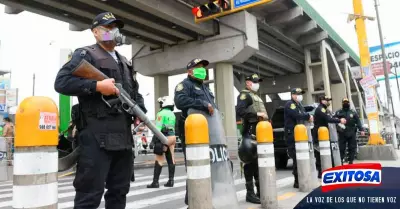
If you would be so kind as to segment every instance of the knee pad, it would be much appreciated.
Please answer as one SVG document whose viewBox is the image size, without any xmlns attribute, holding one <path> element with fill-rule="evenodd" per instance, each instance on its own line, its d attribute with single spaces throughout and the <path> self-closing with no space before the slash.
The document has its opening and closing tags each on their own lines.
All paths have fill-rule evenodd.
<svg viewBox="0 0 400 209">
<path fill-rule="evenodd" d="M 168 164 L 173 164 L 172 155 L 170 149 L 169 147 L 165 153 L 166 160 Z"/>
<path fill-rule="evenodd" d="M 163 155 L 164 151 L 163 153 L 163 144 L 160 142 L 156 142 L 154 146 L 154 154 L 159 155 Z"/>
</svg>

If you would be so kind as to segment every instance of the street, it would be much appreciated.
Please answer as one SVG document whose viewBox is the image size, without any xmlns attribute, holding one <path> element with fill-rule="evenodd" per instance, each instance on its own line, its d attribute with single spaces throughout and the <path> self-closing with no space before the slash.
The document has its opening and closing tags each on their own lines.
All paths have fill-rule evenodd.
<svg viewBox="0 0 400 209">
<path fill-rule="evenodd" d="M 156 189 L 149 189 L 145 187 L 152 182 L 153 174 L 153 168 L 148 168 L 136 170 L 136 181 L 131 183 L 131 188 L 127 198 L 127 209 L 137 209 L 141 208 L 152 209 L 157 209 L 161 208 L 166 209 L 176 209 L 187 208 L 184 203 L 185 187 L 185 183 L 186 175 L 184 166 L 177 166 L 175 177 L 175 184 L 173 188 L 167 188 L 162 185 L 168 181 L 168 170 L 166 166 L 164 166 L 160 179 L 160 188 Z M 58 209 L 73 208 L 73 201 L 75 193 L 74 188 L 72 184 L 74 176 L 59 177 L 59 187 L 58 194 L 59 200 Z M 8 209 L 12 208 L 12 182 L 9 181 L 0 183 L 0 209 Z M 234 175 L 238 199 L 241 204 L 245 204 L 245 196 L 244 177 L 241 178 L 239 170 L 239 165 L 234 165 L 235 170 Z M 292 186 L 293 180 L 290 169 L 277 172 L 277 186 L 281 189 L 287 188 Z M 100 208 L 104 208 L 104 200 L 103 198 L 100 207 Z M 37 194 L 39 201 L 40 199 L 40 194 Z M 278 192 L 278 197 L 281 193 L 283 192 Z"/>
</svg>

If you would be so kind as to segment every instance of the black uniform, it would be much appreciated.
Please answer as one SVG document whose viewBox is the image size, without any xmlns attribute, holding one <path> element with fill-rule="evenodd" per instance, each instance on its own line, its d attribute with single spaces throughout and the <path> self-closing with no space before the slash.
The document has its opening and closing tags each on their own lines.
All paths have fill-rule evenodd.
<svg viewBox="0 0 400 209">
<path fill-rule="evenodd" d="M 77 125 L 79 132 L 78 142 L 81 148 L 81 152 L 78 161 L 76 175 L 73 185 L 74 185 L 76 192 L 74 203 L 74 209 L 98 208 L 104 191 L 104 186 L 108 189 L 104 197 L 106 202 L 104 207 L 115 209 L 121 209 L 125 208 L 126 202 L 126 194 L 129 193 L 131 172 L 133 164 L 132 153 L 133 138 L 131 132 L 132 116 L 119 109 L 118 105 L 112 108 L 108 107 L 102 99 L 100 93 L 96 92 L 96 81 L 76 77 L 71 74 L 83 58 L 106 75 L 115 79 L 116 83 L 122 83 L 123 87 L 145 112 L 144 101 L 142 95 L 138 93 L 138 83 L 133 76 L 133 68 L 125 58 L 117 52 L 118 64 L 110 54 L 98 45 L 94 45 L 85 47 L 76 50 L 73 54 L 71 60 L 62 67 L 58 73 L 55 82 L 55 90 L 59 93 L 72 96 L 78 96 L 79 104 L 79 121 Z M 112 97 L 105 97 L 106 100 Z"/>
<path fill-rule="evenodd" d="M 249 109 L 248 107 L 253 104 L 253 101 L 250 94 L 242 91 L 237 98 L 237 102 L 236 111 L 237 115 L 243 119 L 242 140 L 252 140 L 252 142 L 256 147 L 256 143 L 252 135 L 256 136 L 256 128 L 258 121 L 257 112 Z M 258 158 L 256 157 L 249 163 L 244 163 L 243 169 L 246 182 L 246 188 L 247 192 L 246 197 L 246 201 L 258 204 L 260 203 L 259 171 L 258 168 Z M 254 191 L 253 176 L 257 190 L 258 193 L 254 194 Z M 252 156 L 256 155 L 256 153 L 247 153 Z M 246 152 L 252 152 L 253 150 L 252 148 Z"/>
<path fill-rule="evenodd" d="M 328 129 L 328 123 L 340 123 L 340 119 L 334 118 L 330 116 L 326 105 L 324 104 L 320 104 L 316 109 L 314 115 L 314 126 L 312 134 L 313 136 L 314 147 L 318 147 L 320 146 L 315 146 L 319 144 L 318 135 L 318 129 L 321 127 L 327 127 Z M 321 165 L 320 152 L 314 150 L 314 154 L 316 159 L 316 167 L 318 171 L 318 177 L 321 177 L 321 171 L 322 173 Z"/>
<path fill-rule="evenodd" d="M 310 119 L 310 114 L 306 113 L 304 108 L 301 104 L 296 102 L 292 100 L 291 100 L 286 103 L 286 104 L 284 108 L 284 132 L 288 147 L 288 152 L 289 156 L 293 159 L 293 173 L 295 180 L 295 185 L 298 184 L 298 176 L 297 169 L 296 152 L 295 147 L 294 130 L 295 126 L 299 124 L 302 124 Z"/>
<path fill-rule="evenodd" d="M 211 91 L 206 85 L 199 81 L 189 76 L 182 81 L 182 82 L 177 85 L 175 89 L 174 100 L 175 105 L 178 109 L 182 111 L 181 117 L 178 121 L 179 136 L 181 140 L 182 146 L 186 164 L 186 155 L 185 150 L 186 146 L 185 141 L 185 134 L 184 129 L 185 120 L 188 115 L 188 110 L 192 108 L 198 110 L 208 112 L 208 104 L 211 104 L 214 109 L 218 108 L 214 102 L 214 96 Z M 188 64 L 187 68 L 189 69 L 200 63 L 206 63 L 203 65 L 208 65 L 208 61 L 203 60 L 199 59 L 194 59 Z M 188 204 L 187 184 L 186 186 L 185 204 Z"/>
<path fill-rule="evenodd" d="M 359 131 L 363 131 L 362 125 L 358 115 L 357 112 L 349 108 L 342 108 L 335 113 L 335 117 L 339 118 L 345 118 L 347 122 L 346 121 L 345 127 L 347 127 L 343 130 L 342 128 L 338 127 L 339 142 L 339 146 L 341 158 L 342 162 L 345 156 L 346 145 L 348 146 L 349 156 L 349 163 L 352 164 L 354 160 L 356 152 L 357 144 L 356 137 L 357 127 Z"/>
</svg>

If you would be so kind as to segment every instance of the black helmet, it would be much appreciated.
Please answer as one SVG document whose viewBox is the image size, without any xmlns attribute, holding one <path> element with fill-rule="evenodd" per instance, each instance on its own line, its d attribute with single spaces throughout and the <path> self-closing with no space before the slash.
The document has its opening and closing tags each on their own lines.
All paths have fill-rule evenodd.
<svg viewBox="0 0 400 209">
<path fill-rule="evenodd" d="M 254 140 L 249 136 L 244 136 L 238 150 L 239 152 L 239 157 L 242 162 L 246 164 L 249 163 L 250 163 L 257 159 L 257 144 L 255 140 Z"/>
</svg>

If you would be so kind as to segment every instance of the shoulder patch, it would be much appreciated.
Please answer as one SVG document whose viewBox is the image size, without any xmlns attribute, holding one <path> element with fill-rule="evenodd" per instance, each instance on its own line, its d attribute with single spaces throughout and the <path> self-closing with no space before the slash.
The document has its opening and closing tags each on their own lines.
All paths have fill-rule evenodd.
<svg viewBox="0 0 400 209">
<path fill-rule="evenodd" d="M 321 112 L 326 113 L 326 109 L 325 108 L 321 108 Z"/>
<path fill-rule="evenodd" d="M 180 83 L 175 87 L 177 88 L 174 90 L 179 91 L 183 90 L 184 87 L 182 83 Z"/>
<path fill-rule="evenodd" d="M 290 106 L 290 108 L 294 110 L 295 108 L 296 110 L 296 106 L 293 102 Z"/>
<path fill-rule="evenodd" d="M 240 96 L 240 100 L 245 100 L 246 98 L 246 94 L 244 93 L 243 92 Z"/>
<path fill-rule="evenodd" d="M 354 115 L 352 114 L 350 114 L 350 116 L 352 119 Z"/>
</svg>

